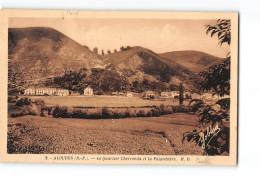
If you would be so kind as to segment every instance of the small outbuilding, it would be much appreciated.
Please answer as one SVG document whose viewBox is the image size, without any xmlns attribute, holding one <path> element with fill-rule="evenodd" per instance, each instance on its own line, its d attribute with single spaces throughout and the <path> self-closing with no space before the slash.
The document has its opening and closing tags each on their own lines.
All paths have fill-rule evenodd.
<svg viewBox="0 0 260 176">
<path fill-rule="evenodd" d="M 143 94 L 143 98 L 148 99 L 154 99 L 155 97 L 155 93 L 152 91 L 147 91 Z"/>
<path fill-rule="evenodd" d="M 126 97 L 130 97 L 128 98 L 133 97 L 133 94 L 131 92 L 127 92 L 126 95 Z"/>
<path fill-rule="evenodd" d="M 84 95 L 89 96 L 90 96 L 94 95 L 93 90 L 91 87 L 88 87 L 84 89 Z"/>
</svg>

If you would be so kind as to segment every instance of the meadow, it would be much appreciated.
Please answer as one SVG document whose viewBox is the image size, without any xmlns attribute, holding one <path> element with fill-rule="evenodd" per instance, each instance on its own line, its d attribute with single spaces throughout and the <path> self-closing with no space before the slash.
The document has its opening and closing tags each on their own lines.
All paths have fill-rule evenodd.
<svg viewBox="0 0 260 176">
<path fill-rule="evenodd" d="M 203 149 L 200 147 L 195 145 L 195 142 L 188 142 L 182 143 L 182 136 L 184 132 L 192 130 L 198 125 L 198 118 L 196 115 L 192 115 L 185 113 L 176 113 L 155 117 L 140 117 L 120 119 L 82 119 L 60 118 L 48 118 L 44 117 L 27 115 L 15 118 L 8 118 L 8 153 L 12 153 L 57 154 L 114 154 L 137 155 L 203 155 Z"/>
<path fill-rule="evenodd" d="M 31 102 L 27 105 L 27 100 L 20 105 L 16 103 L 9 103 L 8 134 L 8 153 L 66 154 L 108 154 L 151 155 L 203 155 L 203 150 L 194 143 L 182 143 L 182 136 L 184 132 L 191 130 L 198 125 L 198 117 L 189 113 L 183 113 L 187 107 L 182 110 L 178 102 L 171 99 L 151 100 L 146 100 L 136 97 L 130 98 L 122 97 L 100 96 L 86 97 L 82 96 L 54 97 L 48 96 L 30 96 Z M 51 109 L 51 113 L 47 115 L 47 109 Z M 16 112 L 17 116 L 9 115 Z M 45 102 L 48 107 L 45 108 Z"/>
<path fill-rule="evenodd" d="M 106 96 L 68 96 L 64 97 L 54 96 L 29 96 L 28 98 L 32 99 L 33 100 L 40 99 L 44 101 L 48 106 L 56 106 L 77 107 L 105 107 L 103 106 L 110 107 L 137 107 L 154 106 L 158 106 L 162 104 L 167 105 L 178 106 L 179 104 L 178 100 L 170 99 L 163 99 L 149 100 L 145 100 L 139 97 L 134 97 L 128 98 L 128 97 Z M 184 105 L 188 105 L 188 101 L 184 101 Z"/>
</svg>

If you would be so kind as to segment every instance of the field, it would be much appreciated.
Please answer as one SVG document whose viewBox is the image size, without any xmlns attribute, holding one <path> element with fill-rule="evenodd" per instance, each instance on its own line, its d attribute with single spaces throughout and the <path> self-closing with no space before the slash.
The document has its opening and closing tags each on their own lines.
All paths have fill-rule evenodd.
<svg viewBox="0 0 260 176">
<path fill-rule="evenodd" d="M 202 155 L 203 151 L 201 147 L 195 145 L 195 143 L 189 142 L 182 143 L 182 137 L 184 132 L 193 130 L 198 124 L 198 117 L 187 113 L 176 113 L 165 115 L 158 117 L 133 117 L 116 119 L 112 118 L 108 119 L 91 119 L 61 118 L 45 117 L 26 115 L 14 118 L 9 117 L 11 113 L 17 110 L 16 105 L 9 103 L 8 134 L 8 153 L 34 153 L 57 154 L 114 154 L 145 155 Z M 170 105 L 176 106 L 179 105 L 178 101 L 173 101 L 173 99 L 145 100 L 137 97 L 129 98 L 125 97 L 97 96 L 88 97 L 80 96 L 57 97 L 47 96 L 29 96 L 31 100 L 42 99 L 49 106 L 54 106 L 56 105 L 70 107 L 95 107 L 112 107 L 115 109 L 119 109 L 123 107 L 134 107 L 134 109 L 146 109 L 151 106 Z"/>
<path fill-rule="evenodd" d="M 127 97 L 104 96 L 69 96 L 65 97 L 51 96 L 29 96 L 30 99 L 42 99 L 48 105 L 53 106 L 57 105 L 61 106 L 74 107 L 105 107 L 103 106 L 112 107 L 129 107 L 134 106 L 132 107 L 151 106 L 158 106 L 162 104 L 167 105 L 172 105 L 176 106 L 180 104 L 179 103 L 178 100 L 173 101 L 173 99 L 169 99 L 149 100 L 145 100 L 138 97 L 127 98 Z M 185 100 L 184 105 L 185 105 L 189 104 Z"/>
<path fill-rule="evenodd" d="M 184 113 L 176 113 L 158 117 L 117 119 L 101 119 L 97 120 L 85 119 L 60 119 L 32 116 L 25 116 L 8 119 L 8 153 L 28 153 L 63 154 L 103 154 L 156 155 L 203 155 L 203 150 L 192 142 L 182 144 L 182 136 L 184 132 L 194 129 L 198 122 L 197 116 Z"/>
</svg>

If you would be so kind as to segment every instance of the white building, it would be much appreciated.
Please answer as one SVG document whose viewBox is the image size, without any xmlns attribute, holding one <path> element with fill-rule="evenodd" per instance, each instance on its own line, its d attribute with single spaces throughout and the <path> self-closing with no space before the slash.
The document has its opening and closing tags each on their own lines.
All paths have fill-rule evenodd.
<svg viewBox="0 0 260 176">
<path fill-rule="evenodd" d="M 68 96 L 69 95 L 69 91 L 65 89 L 57 89 L 55 93 L 55 95 L 60 96 Z"/>
<path fill-rule="evenodd" d="M 84 95 L 91 96 L 93 95 L 93 89 L 90 87 L 88 87 L 84 89 Z"/>
<path fill-rule="evenodd" d="M 168 92 L 161 92 L 161 96 L 163 97 L 167 97 L 168 96 Z"/>
<path fill-rule="evenodd" d="M 164 97 L 169 97 L 173 98 L 177 96 L 178 97 L 179 96 L 179 92 L 177 91 L 170 91 L 168 92 L 161 92 L 161 96 Z"/>
<path fill-rule="evenodd" d="M 118 94 L 118 92 L 112 92 L 112 96 L 117 96 Z"/>
<path fill-rule="evenodd" d="M 126 95 L 126 97 L 133 97 L 133 94 L 131 92 L 127 92 Z"/>
<path fill-rule="evenodd" d="M 35 95 L 35 89 L 33 88 L 27 88 L 29 89 L 25 89 L 24 94 L 27 95 Z"/>
<path fill-rule="evenodd" d="M 179 97 L 179 91 L 171 91 L 169 94 L 170 97 Z"/>
<path fill-rule="evenodd" d="M 67 96 L 69 95 L 69 91 L 65 89 L 48 88 L 27 88 L 29 89 L 25 89 L 24 94 L 27 95 L 50 95 L 48 96 L 54 95 L 63 96 Z"/>
<path fill-rule="evenodd" d="M 56 91 L 56 89 L 54 88 L 38 88 L 36 89 L 35 90 L 35 95 L 54 95 Z"/>
</svg>

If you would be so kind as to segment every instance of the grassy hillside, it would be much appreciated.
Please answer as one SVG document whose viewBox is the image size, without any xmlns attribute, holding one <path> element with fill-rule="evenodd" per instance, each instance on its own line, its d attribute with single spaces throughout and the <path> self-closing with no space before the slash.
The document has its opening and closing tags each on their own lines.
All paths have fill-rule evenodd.
<svg viewBox="0 0 260 176">
<path fill-rule="evenodd" d="M 206 69 L 212 65 L 222 62 L 222 59 L 197 51 L 181 51 L 158 54 L 148 49 L 137 46 L 126 50 L 101 56 L 91 51 L 86 47 L 79 44 L 63 34 L 51 28 L 39 27 L 32 27 L 30 28 L 9 28 L 8 34 L 9 72 L 8 76 L 9 84 L 9 90 L 20 90 L 27 87 L 46 86 L 58 86 L 74 90 L 74 87 L 83 89 L 84 85 L 90 85 L 96 90 L 104 92 L 127 90 L 142 92 L 146 90 L 154 90 L 158 91 L 171 90 L 177 90 L 181 82 L 184 81 L 184 89 L 189 90 L 198 91 L 198 78 L 197 73 Z M 82 68 L 86 68 L 84 71 L 83 77 L 79 78 Z M 71 73 L 67 78 L 65 73 Z M 55 84 L 55 78 L 59 80 Z"/>
<path fill-rule="evenodd" d="M 9 81 L 12 86 L 25 86 L 36 85 L 40 84 L 50 77 L 53 77 L 63 75 L 65 71 L 69 70 L 73 70 L 77 71 L 81 68 L 84 67 L 88 68 L 102 65 L 99 56 L 91 51 L 87 48 L 79 44 L 63 34 L 55 30 L 50 28 L 38 27 L 32 27 L 30 28 L 9 28 L 8 35 L 8 42 L 9 64 Z"/>
<path fill-rule="evenodd" d="M 107 64 L 111 64 L 118 67 L 120 69 L 127 69 L 136 72 L 141 72 L 144 74 L 150 75 L 161 81 L 168 82 L 171 78 L 172 76 L 179 77 L 179 79 L 185 79 L 190 73 L 189 71 L 177 63 L 170 65 L 164 62 L 164 58 L 163 58 L 159 55 L 148 49 L 137 46 L 125 51 L 123 51 L 103 56 L 103 62 Z"/>
<path fill-rule="evenodd" d="M 176 63 L 182 66 L 187 69 L 191 72 L 195 74 L 197 74 L 202 71 L 206 70 L 211 66 L 216 64 L 220 64 L 223 60 L 222 58 L 216 57 L 203 52 L 197 51 L 188 50 L 186 51 L 178 51 L 163 53 L 159 55 L 164 59 L 162 60 L 170 65 L 175 65 Z"/>
</svg>

